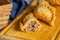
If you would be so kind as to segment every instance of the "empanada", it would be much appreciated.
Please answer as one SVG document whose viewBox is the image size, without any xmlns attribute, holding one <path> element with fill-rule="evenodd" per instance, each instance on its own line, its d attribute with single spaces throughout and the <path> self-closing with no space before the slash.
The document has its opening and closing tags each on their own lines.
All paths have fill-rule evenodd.
<svg viewBox="0 0 60 40">
<path fill-rule="evenodd" d="M 38 7 L 34 9 L 34 14 L 36 18 L 41 20 L 49 24 L 50 25 L 54 26 L 55 16 L 56 15 L 47 8 L 42 6 L 38 6 Z"/>
<path fill-rule="evenodd" d="M 55 13 L 56 9 L 47 2 L 49 1 L 41 0 L 40 0 L 38 6 L 42 7 L 46 7 L 47 8 L 53 13 Z"/>
<path fill-rule="evenodd" d="M 60 0 L 46 0 L 52 5 L 60 5 Z"/>
<path fill-rule="evenodd" d="M 22 31 L 29 32 L 34 32 L 40 30 L 41 25 L 39 21 L 32 15 L 34 14 L 28 14 L 23 20 L 23 24 L 21 21 L 20 24 L 20 28 Z"/>
<path fill-rule="evenodd" d="M 0 30 L 7 26 L 8 24 L 9 17 L 12 6 L 12 4 L 6 4 L 8 5 L 4 5 L 0 6 Z M 1 0 L 1 1 L 2 1 L 3 0 Z M 5 1 L 6 1 L 7 0 L 5 0 Z"/>
<path fill-rule="evenodd" d="M 0 23 L 0 30 L 4 28 L 8 25 L 8 21 L 4 21 Z"/>
</svg>

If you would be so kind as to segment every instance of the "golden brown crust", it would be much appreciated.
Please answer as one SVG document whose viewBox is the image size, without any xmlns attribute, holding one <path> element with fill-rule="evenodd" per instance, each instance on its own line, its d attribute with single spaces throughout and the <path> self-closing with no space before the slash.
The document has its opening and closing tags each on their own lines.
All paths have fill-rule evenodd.
<svg viewBox="0 0 60 40">
<path fill-rule="evenodd" d="M 8 21 L 3 21 L 5 22 L 1 22 L 0 25 L 0 30 L 4 28 L 8 25 Z"/>
<path fill-rule="evenodd" d="M 52 14 L 51 13 L 48 9 L 44 7 L 39 7 L 41 8 L 35 9 L 34 14 L 38 19 L 43 20 L 47 22 L 50 22 L 52 18 Z"/>
<path fill-rule="evenodd" d="M 41 1 L 39 5 L 37 7 L 36 9 L 35 7 L 34 14 L 36 18 L 44 21 L 50 25 L 54 26 L 54 22 L 56 18 L 55 13 L 56 9 L 50 5 L 49 4 L 47 1 Z"/>
<path fill-rule="evenodd" d="M 19 24 L 20 28 L 20 30 L 24 31 L 23 30 L 23 23 L 21 21 Z"/>
<path fill-rule="evenodd" d="M 0 31 L 2 29 L 8 25 L 8 19 L 9 19 L 10 12 L 12 7 L 12 4 L 2 5 L 0 6 Z M 3 1 L 6 1 L 6 0 L 0 0 L 0 2 L 2 2 L 3 3 Z M 4 2 L 4 3 L 6 3 Z"/>
<path fill-rule="evenodd" d="M 56 9 L 47 2 L 49 1 L 44 1 L 42 0 L 42 2 L 39 2 L 41 3 L 37 6 L 44 7 L 48 8 L 51 12 L 55 13 Z"/>
<path fill-rule="evenodd" d="M 57 5 L 55 6 L 60 5 L 60 0 L 46 0 L 52 5 Z"/>
<path fill-rule="evenodd" d="M 31 13 L 26 16 L 25 17 L 23 20 L 23 24 L 24 23 L 28 20 L 33 17 L 33 13 Z"/>
</svg>

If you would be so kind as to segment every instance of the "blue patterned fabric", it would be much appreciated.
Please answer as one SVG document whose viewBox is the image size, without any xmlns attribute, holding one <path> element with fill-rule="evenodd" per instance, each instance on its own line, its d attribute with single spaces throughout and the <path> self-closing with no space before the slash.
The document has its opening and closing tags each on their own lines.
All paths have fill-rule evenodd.
<svg viewBox="0 0 60 40">
<path fill-rule="evenodd" d="M 12 3 L 12 7 L 13 5 L 11 13 L 9 20 L 9 23 L 17 16 L 28 6 L 28 3 L 24 0 L 19 0 L 21 1 L 17 0 L 10 0 Z"/>
<path fill-rule="evenodd" d="M 29 4 L 34 0 L 25 0 L 29 6 Z"/>
</svg>

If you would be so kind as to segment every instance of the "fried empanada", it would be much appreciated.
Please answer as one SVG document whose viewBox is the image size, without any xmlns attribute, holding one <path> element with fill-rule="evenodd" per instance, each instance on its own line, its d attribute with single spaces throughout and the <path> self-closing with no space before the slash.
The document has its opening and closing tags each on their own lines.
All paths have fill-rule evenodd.
<svg viewBox="0 0 60 40">
<path fill-rule="evenodd" d="M 53 13 L 55 13 L 56 9 L 47 2 L 49 1 L 41 0 L 40 0 L 38 6 L 42 7 L 46 7 L 47 8 Z"/>
<path fill-rule="evenodd" d="M 41 20 L 49 24 L 50 25 L 54 26 L 54 22 L 56 18 L 55 13 L 56 9 L 52 6 L 45 0 L 39 0 L 39 4 L 38 5 L 34 10 L 34 14 L 36 18 Z"/>
<path fill-rule="evenodd" d="M 60 5 L 60 0 L 46 0 L 52 5 L 57 5 L 55 6 Z"/>
<path fill-rule="evenodd" d="M 39 30 L 40 30 L 41 25 L 39 21 L 32 15 L 34 14 L 29 14 L 22 20 L 25 22 L 22 22 L 24 23 L 20 22 L 20 28 L 22 31 L 29 32 L 35 32 Z"/>
<path fill-rule="evenodd" d="M 38 7 L 34 9 L 34 14 L 36 18 L 41 20 L 49 24 L 50 25 L 54 26 L 55 16 L 56 15 L 47 8 L 42 6 L 38 6 Z"/>
</svg>

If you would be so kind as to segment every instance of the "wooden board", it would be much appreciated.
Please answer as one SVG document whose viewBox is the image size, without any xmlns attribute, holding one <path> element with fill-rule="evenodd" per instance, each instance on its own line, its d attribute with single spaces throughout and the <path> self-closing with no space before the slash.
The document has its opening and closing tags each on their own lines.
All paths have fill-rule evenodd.
<svg viewBox="0 0 60 40">
<path fill-rule="evenodd" d="M 60 25 L 59 25 L 59 27 L 58 26 L 56 32 L 54 34 L 53 38 L 52 38 L 53 40 L 60 40 Z M 56 5 L 57 13 L 60 13 L 60 7 L 58 7 Z M 60 18 L 60 17 L 59 18 Z M 59 24 L 60 24 L 60 23 Z"/>
<path fill-rule="evenodd" d="M 42 30 L 35 32 L 31 32 L 27 33 L 25 32 L 21 32 L 19 28 L 18 23 L 23 17 L 24 19 L 24 16 L 31 12 L 35 7 L 37 5 L 36 2 L 38 1 L 35 0 L 24 12 L 20 15 L 12 22 L 10 22 L 12 23 L 8 25 L 1 33 L 1 35 L 6 35 L 20 38 L 25 38 L 29 40 L 55 40 L 53 38 L 56 31 L 60 25 L 60 7 L 56 7 L 57 11 L 56 9 L 56 17 L 55 26 L 53 27 L 46 24 L 42 22 L 41 21 L 42 26 Z"/>
<path fill-rule="evenodd" d="M 30 40 L 25 38 L 24 38 L 12 37 L 14 36 L 2 35 L 4 36 L 0 36 L 0 40 Z"/>
<path fill-rule="evenodd" d="M 60 40 L 60 31 L 56 38 L 56 40 Z"/>
</svg>

